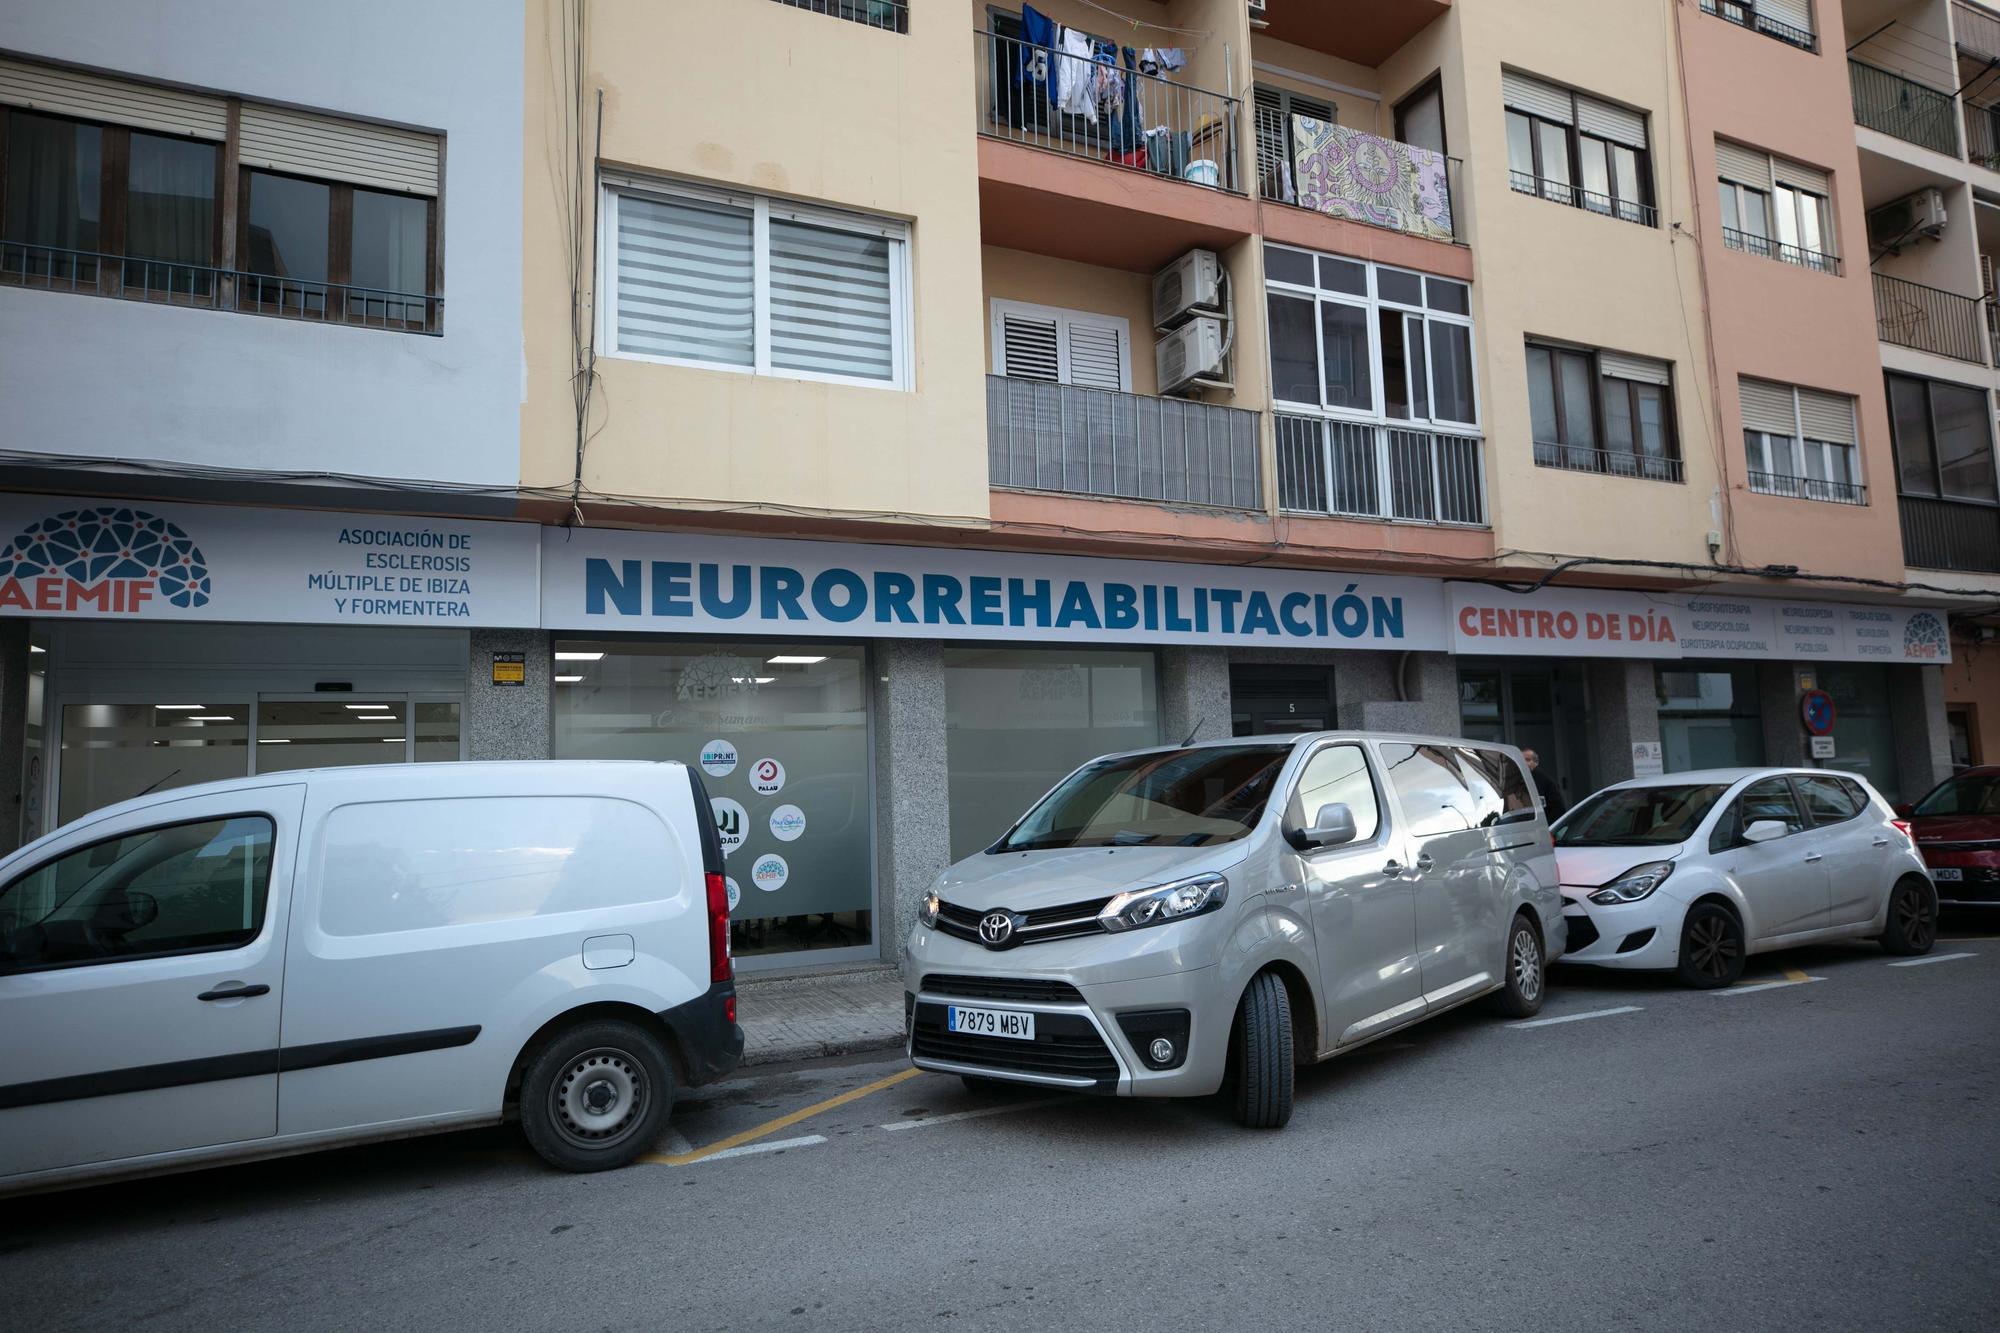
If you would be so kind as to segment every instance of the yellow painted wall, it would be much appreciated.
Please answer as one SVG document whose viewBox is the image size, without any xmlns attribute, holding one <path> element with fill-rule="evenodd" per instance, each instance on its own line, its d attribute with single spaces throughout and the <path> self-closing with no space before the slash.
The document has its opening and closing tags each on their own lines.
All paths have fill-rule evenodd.
<svg viewBox="0 0 2000 1333">
<path fill-rule="evenodd" d="M 980 522 L 987 513 L 981 303 L 967 298 L 981 283 L 971 35 L 963 26 L 916 17 L 908 34 L 891 33 L 785 5 L 702 0 L 589 3 L 585 87 L 603 93 L 602 158 L 609 165 L 912 220 L 913 390 L 824 384 L 601 357 L 584 486 L 608 496 L 783 506 L 833 512 L 888 512 Z M 522 470 L 527 485 L 568 486 L 575 452 L 568 277 L 557 185 L 568 163 L 552 81 L 562 62 L 562 6 L 554 0 L 532 0 L 528 12 Z M 585 319 L 596 314 L 586 275 Z"/>
<path fill-rule="evenodd" d="M 1131 392 L 1149 395 L 1157 392 L 1151 312 L 1151 278 L 1147 275 L 1083 264 L 989 245 L 983 249 L 983 294 L 985 309 L 985 366 L 993 367 L 993 340 L 992 301 L 1005 300 L 1086 312 L 1126 319 L 1129 327 Z"/>
</svg>

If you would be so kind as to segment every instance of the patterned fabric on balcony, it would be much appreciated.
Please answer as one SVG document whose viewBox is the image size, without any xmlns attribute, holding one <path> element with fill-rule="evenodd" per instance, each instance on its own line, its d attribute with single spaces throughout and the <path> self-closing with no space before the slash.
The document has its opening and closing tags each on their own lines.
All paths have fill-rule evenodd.
<svg viewBox="0 0 2000 1333">
<path fill-rule="evenodd" d="M 1294 118 L 1294 168 L 1299 204 L 1317 211 L 1447 241 L 1453 238 L 1446 161 L 1440 153 L 1303 116 Z"/>
</svg>

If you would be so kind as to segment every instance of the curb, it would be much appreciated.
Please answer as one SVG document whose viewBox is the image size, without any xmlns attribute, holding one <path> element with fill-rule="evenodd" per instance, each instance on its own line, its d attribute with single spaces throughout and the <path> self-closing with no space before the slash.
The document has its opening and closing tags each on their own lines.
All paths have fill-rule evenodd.
<svg viewBox="0 0 2000 1333">
<path fill-rule="evenodd" d="M 783 1045 L 746 1049 L 742 1063 L 746 1067 L 784 1063 L 875 1051 L 900 1049 L 905 1041 L 900 1023 L 894 1030 L 866 1033 L 855 1036 L 823 1041 L 790 1042 Z"/>
</svg>

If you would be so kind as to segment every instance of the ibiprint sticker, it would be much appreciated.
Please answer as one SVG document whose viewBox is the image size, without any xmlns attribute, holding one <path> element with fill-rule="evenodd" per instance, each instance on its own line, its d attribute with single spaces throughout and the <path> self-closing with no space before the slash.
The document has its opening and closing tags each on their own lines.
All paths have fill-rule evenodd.
<svg viewBox="0 0 2000 1333">
<path fill-rule="evenodd" d="M 722 777 L 730 775 L 738 766 L 738 748 L 728 740 L 718 738 L 708 742 L 702 747 L 699 762 L 704 772 L 711 776 Z"/>
</svg>

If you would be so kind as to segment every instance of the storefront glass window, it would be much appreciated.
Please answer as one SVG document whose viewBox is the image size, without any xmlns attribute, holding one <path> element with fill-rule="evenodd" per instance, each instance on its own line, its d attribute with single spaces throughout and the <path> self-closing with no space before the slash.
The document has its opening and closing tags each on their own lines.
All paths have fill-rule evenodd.
<svg viewBox="0 0 2000 1333">
<path fill-rule="evenodd" d="M 258 773 L 403 761 L 407 752 L 408 705 L 402 699 L 374 702 L 344 696 L 300 701 L 263 701 L 258 705 L 255 760 Z"/>
<path fill-rule="evenodd" d="M 1755 665 L 1718 666 L 1708 670 L 1695 663 L 1656 668 L 1656 693 L 1665 772 L 1678 772 L 1711 768 L 1761 765 L 1764 761 L 1764 748 Z"/>
<path fill-rule="evenodd" d="M 461 758 L 460 707 L 456 701 L 427 701 L 414 704 L 414 740 L 413 757 L 416 762 L 436 762 L 453 761 Z"/>
<path fill-rule="evenodd" d="M 1860 774 L 1894 803 L 1902 799 L 1890 706 L 1890 668 L 1876 664 L 1838 664 L 1818 667 L 1817 685 L 1831 696 L 1838 712 L 1834 732 L 1837 757 L 1821 765 Z M 1919 791 L 1907 794 L 1912 800 L 1924 794 Z"/>
<path fill-rule="evenodd" d="M 242 703 L 199 703 L 183 697 L 157 704 L 74 704 L 62 709 L 59 822 L 69 821 L 98 808 L 151 791 L 167 790 L 205 782 L 246 776 L 249 705 Z"/>
<path fill-rule="evenodd" d="M 676 760 L 700 766 L 722 837 L 730 886 L 733 947 L 739 956 L 873 945 L 872 811 L 865 655 L 861 646 L 609 640 L 556 642 L 553 755 L 568 759 Z"/>
<path fill-rule="evenodd" d="M 1160 744 L 1156 660 L 1151 652 L 947 648 L 945 654 L 950 840 L 954 860 L 990 845 L 1059 780 L 1083 762 L 1102 754 Z"/>
</svg>

